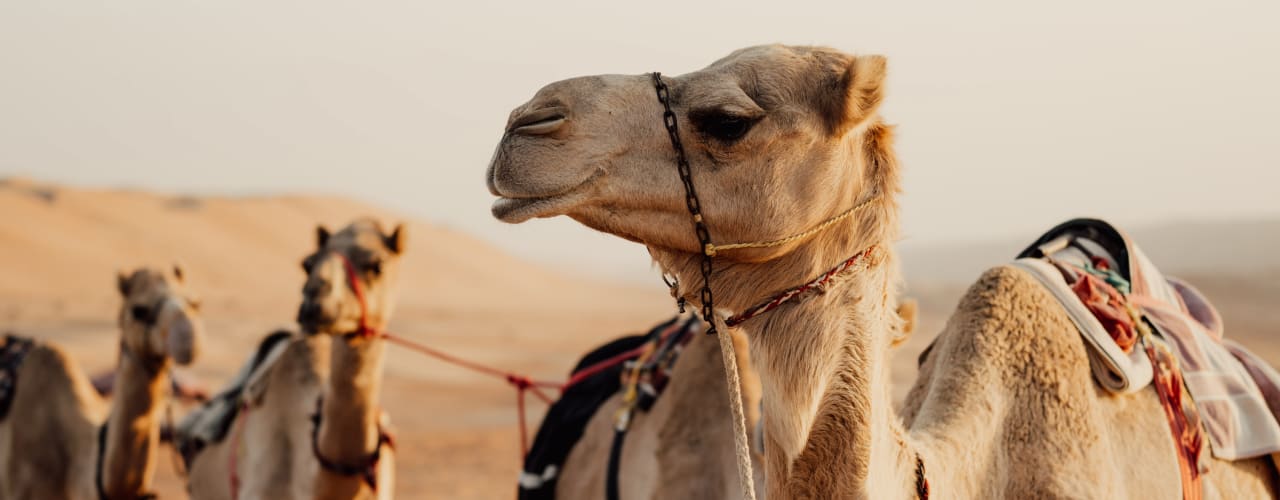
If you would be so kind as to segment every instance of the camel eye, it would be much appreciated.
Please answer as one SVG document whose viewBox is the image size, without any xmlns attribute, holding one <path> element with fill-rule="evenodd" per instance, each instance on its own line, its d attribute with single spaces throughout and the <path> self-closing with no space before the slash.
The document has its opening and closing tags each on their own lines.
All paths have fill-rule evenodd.
<svg viewBox="0 0 1280 500">
<path fill-rule="evenodd" d="M 756 119 L 720 112 L 712 112 L 694 116 L 693 120 L 699 131 L 717 140 L 728 143 L 735 142 L 744 136 L 755 123 Z"/>
<path fill-rule="evenodd" d="M 382 269 L 382 263 L 379 261 L 374 261 L 369 263 L 365 267 L 366 271 L 371 275 L 375 277 L 380 276 Z"/>
</svg>

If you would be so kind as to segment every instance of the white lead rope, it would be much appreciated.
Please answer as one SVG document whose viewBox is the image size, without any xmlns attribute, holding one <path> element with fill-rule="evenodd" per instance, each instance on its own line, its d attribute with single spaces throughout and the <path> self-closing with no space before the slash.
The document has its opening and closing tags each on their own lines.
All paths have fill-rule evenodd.
<svg viewBox="0 0 1280 500">
<path fill-rule="evenodd" d="M 730 330 L 718 315 L 713 315 L 710 321 L 715 321 L 727 387 L 734 428 L 735 454 L 739 479 L 745 499 L 756 500 L 752 462 L 745 419 L 745 415 L 738 364 Z"/>
</svg>

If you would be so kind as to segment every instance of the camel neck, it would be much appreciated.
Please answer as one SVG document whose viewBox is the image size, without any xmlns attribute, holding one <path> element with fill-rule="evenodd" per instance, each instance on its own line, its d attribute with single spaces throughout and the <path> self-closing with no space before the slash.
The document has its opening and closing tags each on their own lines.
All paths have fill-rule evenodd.
<svg viewBox="0 0 1280 500">
<path fill-rule="evenodd" d="M 149 489 L 155 468 L 154 458 L 159 437 L 159 423 L 166 381 L 165 369 L 153 370 L 143 366 L 135 354 L 121 353 L 112 405 L 106 424 L 105 449 L 102 456 L 102 487 L 108 498 L 132 498 Z"/>
<path fill-rule="evenodd" d="M 897 263 L 891 246 L 856 231 L 840 231 L 778 259 L 758 264 L 725 263 L 718 266 L 712 280 L 718 307 L 736 312 L 759 302 L 764 295 L 805 282 L 874 243 L 879 249 L 869 255 L 868 262 L 842 273 L 822 292 L 788 303 L 740 325 L 749 340 L 752 363 L 760 376 L 765 436 L 765 466 L 770 498 L 815 498 L 837 491 L 864 498 L 908 498 L 913 492 L 915 460 L 898 417 L 893 413 L 887 356 L 890 340 L 902 323 L 896 312 Z M 680 281 L 700 283 L 694 267 L 678 265 Z"/>
<path fill-rule="evenodd" d="M 327 390 L 323 398 L 321 412 L 322 418 L 318 441 L 319 449 L 325 458 L 336 463 L 356 465 L 365 463 L 377 448 L 379 437 L 378 420 L 380 412 L 378 401 L 383 372 L 382 368 L 385 342 L 377 338 L 347 340 L 340 336 L 333 336 L 330 358 L 330 373 Z"/>
<path fill-rule="evenodd" d="M 763 387 L 767 475 L 770 479 L 770 498 L 816 498 L 842 491 L 855 498 L 911 498 L 915 458 L 901 423 L 893 411 L 888 366 L 888 350 L 894 329 L 900 326 L 893 308 L 891 265 L 869 268 L 831 287 L 827 293 L 760 319 L 757 324 L 744 324 Z"/>
</svg>

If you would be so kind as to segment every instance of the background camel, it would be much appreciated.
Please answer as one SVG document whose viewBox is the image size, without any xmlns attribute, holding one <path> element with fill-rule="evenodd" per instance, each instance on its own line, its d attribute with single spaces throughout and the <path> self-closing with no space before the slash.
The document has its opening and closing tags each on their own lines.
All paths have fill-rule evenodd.
<svg viewBox="0 0 1280 500">
<path fill-rule="evenodd" d="M 149 490 L 153 476 L 161 416 L 167 399 L 168 369 L 171 361 L 183 365 L 192 363 L 199 350 L 201 332 L 196 303 L 184 287 L 182 270 L 176 267 L 171 270 L 145 269 L 118 276 L 118 287 L 124 302 L 119 308 L 120 350 L 116 393 L 110 404 L 100 398 L 85 374 L 56 346 L 37 342 L 17 369 L 17 384 L 9 414 L 0 424 L 0 497 L 7 500 L 46 499 L 100 499 L 134 499 Z"/>
<path fill-rule="evenodd" d="M 857 206 L 867 207 L 819 232 L 776 246 L 729 251 L 717 255 L 712 282 L 719 308 L 730 313 L 746 310 L 778 291 L 797 286 L 855 255 L 863 258 L 822 289 L 743 324 L 763 391 L 765 468 L 769 498 L 912 498 L 932 492 L 943 498 L 1174 498 L 1180 490 L 1173 442 L 1155 393 L 1151 389 L 1127 396 L 1105 395 L 1093 384 L 1080 336 L 1062 311 L 1031 277 L 1006 267 L 989 271 L 969 290 L 936 344 L 900 416 L 892 407 L 888 377 L 888 349 L 903 323 L 893 316 L 899 278 L 893 244 L 898 232 L 899 168 L 892 149 L 892 130 L 878 119 L 886 62 L 879 56 L 855 57 L 824 48 L 765 46 L 740 50 L 700 71 L 666 79 L 706 221 L 715 243 L 770 241 L 805 232 Z M 565 214 L 589 227 L 645 244 L 661 268 L 680 278 L 687 298 L 698 304 L 700 246 L 694 236 L 651 75 L 579 77 L 549 85 L 513 112 L 487 174 L 495 216 L 510 223 Z M 1213 498 L 1263 498 L 1275 490 L 1274 480 L 1265 459 L 1228 463 L 1210 460 L 1206 491 Z"/>
<path fill-rule="evenodd" d="M 399 258 L 405 248 L 405 231 L 399 227 L 388 235 L 371 219 L 359 219 L 335 234 L 322 227 L 317 228 L 317 250 L 302 261 L 307 277 L 297 318 L 304 335 L 290 339 L 277 360 L 264 367 L 261 375 L 249 375 L 242 394 L 242 410 L 222 441 L 207 446 L 192 460 L 190 490 L 193 498 L 390 498 L 394 490 L 394 451 L 380 440 L 386 419 L 377 402 L 381 384 L 384 341 L 360 330 L 383 331 L 393 309 Z M 348 475 L 321 467 L 316 453 L 332 464 L 353 469 Z M 347 262 L 358 280 L 361 298 L 349 283 Z M 365 466 L 377 452 L 378 459 L 366 476 Z M 320 424 L 317 430 L 311 420 L 318 415 Z M 313 451 L 313 429 L 317 434 Z"/>
<path fill-rule="evenodd" d="M 179 447 L 197 447 L 189 458 L 187 489 L 192 499 L 311 499 L 319 466 L 312 453 L 310 420 L 329 374 L 329 339 L 322 336 L 295 336 L 288 339 L 277 358 L 244 379 L 242 389 L 235 391 L 234 404 L 239 405 L 238 413 L 213 418 L 231 418 L 230 426 L 215 440 L 195 442 L 198 423 L 185 421 L 176 434 Z M 215 411 L 216 400 L 193 414 Z M 211 422 L 216 426 L 227 423 Z"/>
<path fill-rule="evenodd" d="M 743 495 L 737 482 L 729 408 L 723 396 L 726 390 L 717 343 L 698 329 L 693 335 L 671 371 L 671 378 L 661 396 L 649 411 L 637 411 L 632 418 L 619 465 L 619 492 L 622 499 L 659 498 L 738 498 Z M 563 465 L 555 496 L 564 499 L 601 498 L 605 494 L 608 461 L 614 435 L 615 415 L 624 402 L 618 393 L 599 407 Z M 754 377 L 744 377 L 742 385 L 751 426 L 758 420 L 759 387 Z M 738 351 L 740 365 L 749 368 L 744 338 Z"/>
</svg>

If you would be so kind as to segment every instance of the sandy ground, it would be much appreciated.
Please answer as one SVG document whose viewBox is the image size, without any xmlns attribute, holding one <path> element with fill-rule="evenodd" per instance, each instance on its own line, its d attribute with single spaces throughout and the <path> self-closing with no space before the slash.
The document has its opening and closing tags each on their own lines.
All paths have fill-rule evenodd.
<svg viewBox="0 0 1280 500">
<path fill-rule="evenodd" d="M 390 223 L 395 215 L 348 200 L 313 197 L 214 199 L 163 196 L 149 193 L 75 190 L 10 181 L 0 188 L 0 332 L 11 330 L 59 344 L 92 374 L 112 369 L 116 356 L 114 270 L 140 264 L 184 263 L 196 289 L 205 296 L 206 348 L 196 365 L 181 370 L 215 389 L 228 378 L 266 331 L 289 324 L 303 278 L 297 262 L 311 247 L 312 227 L 317 221 L 336 226 L 358 215 L 373 214 Z M 671 301 L 659 284 L 641 289 L 568 279 L 523 263 L 460 233 L 413 222 L 400 308 L 391 326 L 394 332 L 475 360 L 550 379 L 562 378 L 582 352 L 615 336 L 642 331 L 673 313 Z M 401 498 L 486 499 L 511 497 L 520 460 L 513 391 L 504 383 L 393 348 L 387 360 L 383 403 L 392 417 L 398 445 L 397 492 Z M 1188 276 L 1217 302 L 1227 321 L 1228 335 L 1240 340 L 1280 366 L 1280 272 L 1273 270 L 1249 274 Z M 913 283 L 910 292 L 922 302 L 918 332 L 894 353 L 895 394 L 903 394 L 915 376 L 915 357 L 940 329 L 964 287 Z M 164 449 L 156 483 L 162 498 L 186 498 L 168 449 Z M 544 407 L 534 401 L 529 423 L 536 426 Z"/>
</svg>

